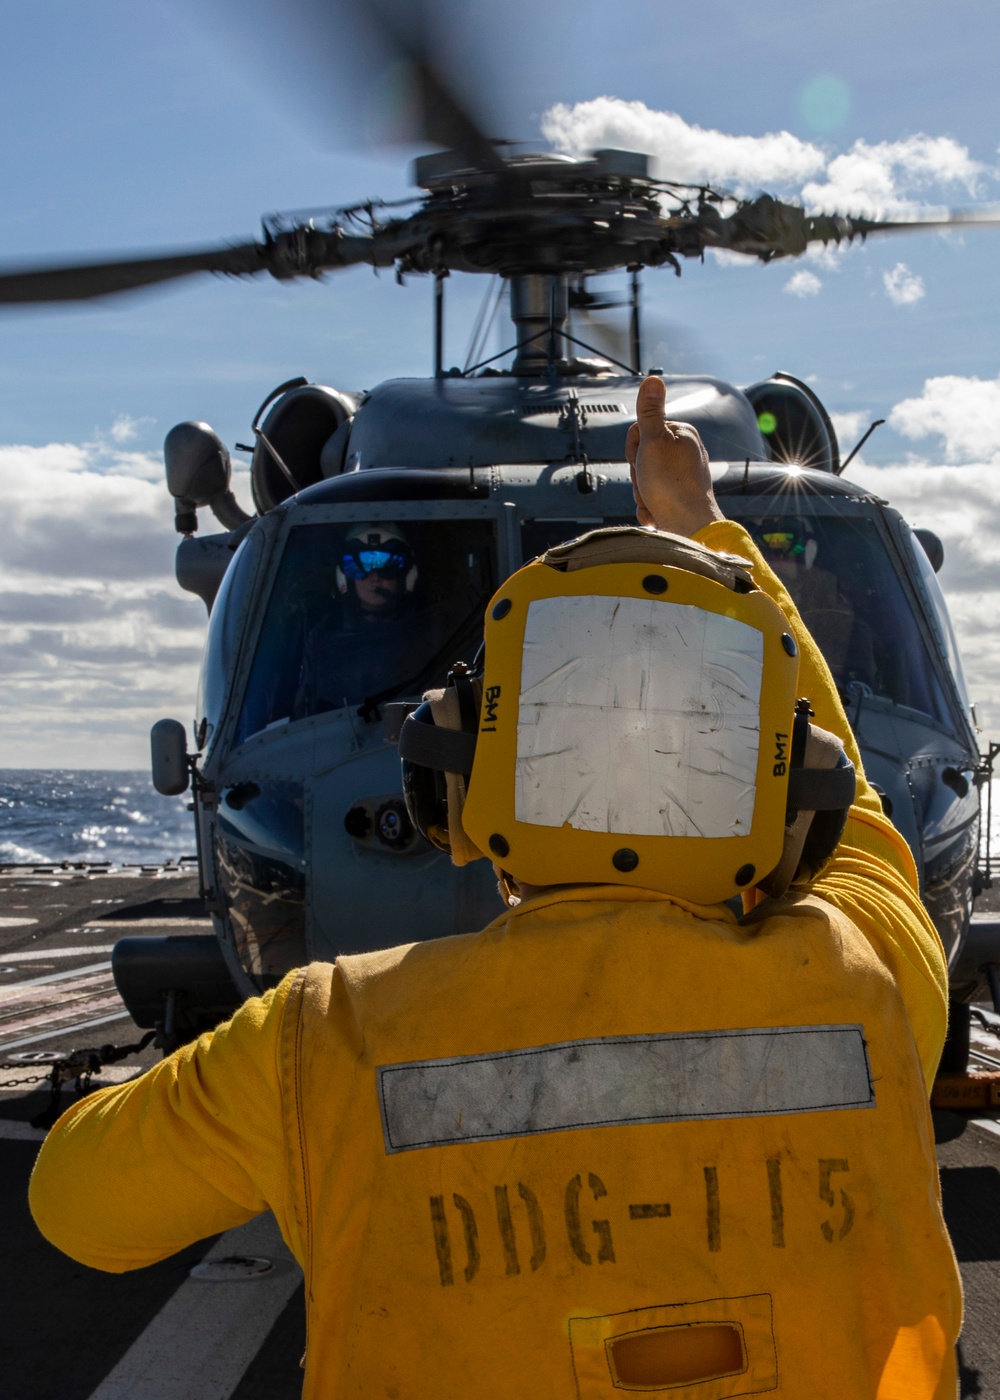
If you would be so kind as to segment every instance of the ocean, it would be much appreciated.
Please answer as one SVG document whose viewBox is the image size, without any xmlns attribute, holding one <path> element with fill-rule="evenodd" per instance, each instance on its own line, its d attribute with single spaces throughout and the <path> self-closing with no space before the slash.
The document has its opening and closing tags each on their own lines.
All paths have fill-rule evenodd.
<svg viewBox="0 0 1000 1400">
<path fill-rule="evenodd" d="M 195 853 L 193 817 L 187 810 L 188 796 L 170 798 L 157 794 L 146 771 L 56 770 L 0 769 L 0 863 L 64 861 L 110 862 L 115 865 L 162 862 Z"/>
</svg>

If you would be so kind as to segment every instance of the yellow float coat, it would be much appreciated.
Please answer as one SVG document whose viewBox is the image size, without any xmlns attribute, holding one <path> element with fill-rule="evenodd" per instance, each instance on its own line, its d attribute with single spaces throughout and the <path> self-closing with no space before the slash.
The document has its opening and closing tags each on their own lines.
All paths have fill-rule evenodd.
<svg viewBox="0 0 1000 1400">
<path fill-rule="evenodd" d="M 953 1400 L 961 1283 L 941 1216 L 927 1094 L 946 1030 L 946 968 L 941 945 L 918 900 L 912 858 L 864 780 L 836 858 L 808 895 L 744 926 L 724 908 L 682 904 L 642 890 L 600 885 L 546 891 L 475 933 L 307 967 L 135 1081 L 90 1095 L 65 1113 L 44 1143 L 31 1184 L 31 1205 L 42 1233 L 78 1261 L 113 1272 L 141 1267 L 270 1208 L 306 1274 L 308 1321 L 305 1398 L 379 1396 L 410 1400 L 612 1400 L 630 1392 L 702 1400 L 761 1393 L 806 1400 Z M 784 608 L 803 652 L 799 691 L 811 697 L 819 724 L 842 735 L 861 776 L 859 759 L 829 673 L 781 587 L 741 528 L 727 522 L 700 532 L 702 543 L 752 558 L 757 579 Z"/>
</svg>

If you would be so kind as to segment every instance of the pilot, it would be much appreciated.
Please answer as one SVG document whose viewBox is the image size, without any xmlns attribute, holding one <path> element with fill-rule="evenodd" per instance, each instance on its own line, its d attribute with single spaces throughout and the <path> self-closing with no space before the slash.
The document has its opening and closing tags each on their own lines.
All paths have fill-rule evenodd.
<svg viewBox="0 0 1000 1400">
<path fill-rule="evenodd" d="M 396 1396 L 416 1400 L 612 1400 L 627 1391 L 697 1400 L 756 1394 L 824 1400 L 954 1400 L 961 1286 L 940 1210 L 927 1094 L 946 1033 L 946 970 L 942 947 L 920 904 L 912 859 L 868 783 L 829 672 L 784 590 L 745 532 L 721 517 L 698 434 L 665 418 L 663 381 L 645 380 L 628 446 L 641 529 L 586 537 L 529 565 L 500 589 L 488 610 L 484 691 L 477 710 L 463 675 L 405 721 L 401 742 L 411 795 L 417 821 L 458 860 L 492 855 L 509 907 L 484 931 L 308 966 L 136 1080 L 99 1091 L 71 1106 L 46 1139 L 31 1179 L 31 1207 L 44 1235 L 79 1262 L 113 1272 L 138 1268 L 271 1209 L 307 1277 L 308 1335 L 304 1396 Z M 742 889 L 742 919 L 725 901 Z"/>
<path fill-rule="evenodd" d="M 793 597 L 803 622 L 821 650 L 842 692 L 846 694 L 848 685 L 860 683 L 868 688 L 883 691 L 871 624 L 858 614 L 851 600 L 842 589 L 837 573 L 822 564 L 819 544 L 808 518 L 781 517 L 761 522 L 757 535 L 763 555 L 771 568 Z M 841 559 L 841 568 L 850 574 L 851 564 Z M 854 554 L 854 572 L 857 568 L 856 550 Z"/>
<path fill-rule="evenodd" d="M 335 574 L 338 592 L 345 601 L 351 620 L 362 626 L 377 626 L 400 615 L 412 594 L 418 580 L 418 571 L 410 545 L 397 525 L 386 522 L 358 525 L 347 534 L 340 551 Z"/>
<path fill-rule="evenodd" d="M 346 701 L 363 700 L 413 675 L 434 644 L 426 626 L 417 627 L 414 594 L 420 575 L 412 548 L 399 526 L 389 522 L 370 522 L 353 527 L 345 537 L 336 558 L 334 578 L 341 609 L 316 624 L 305 639 L 293 712 L 296 718 L 339 707 Z"/>
</svg>

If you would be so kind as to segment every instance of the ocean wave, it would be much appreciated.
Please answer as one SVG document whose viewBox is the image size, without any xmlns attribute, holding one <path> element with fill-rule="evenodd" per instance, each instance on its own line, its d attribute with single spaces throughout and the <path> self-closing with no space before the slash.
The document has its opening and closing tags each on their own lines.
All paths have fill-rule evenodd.
<svg viewBox="0 0 1000 1400">
<path fill-rule="evenodd" d="M 13 841 L 5 840 L 0 840 L 0 862 L 7 862 L 20 863 L 41 861 L 46 858 L 37 851 L 22 846 Z"/>
<path fill-rule="evenodd" d="M 166 798 L 155 792 L 146 773 L 52 770 L 0 770 L 0 862 L 97 861 L 115 864 L 157 862 L 195 853 L 194 823 L 183 798 Z"/>
</svg>

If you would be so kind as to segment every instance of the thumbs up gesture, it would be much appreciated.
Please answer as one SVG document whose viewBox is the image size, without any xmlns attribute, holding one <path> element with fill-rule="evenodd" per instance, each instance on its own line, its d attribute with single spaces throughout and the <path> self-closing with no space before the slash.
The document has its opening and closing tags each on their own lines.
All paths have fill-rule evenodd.
<svg viewBox="0 0 1000 1400">
<path fill-rule="evenodd" d="M 707 454 L 696 429 L 689 424 L 669 421 L 665 415 L 665 383 L 657 376 L 648 376 L 640 386 L 637 398 L 637 420 L 629 430 L 626 443 L 626 456 L 630 467 L 639 524 L 689 537 L 713 521 L 725 519 L 715 499 Z"/>
</svg>

